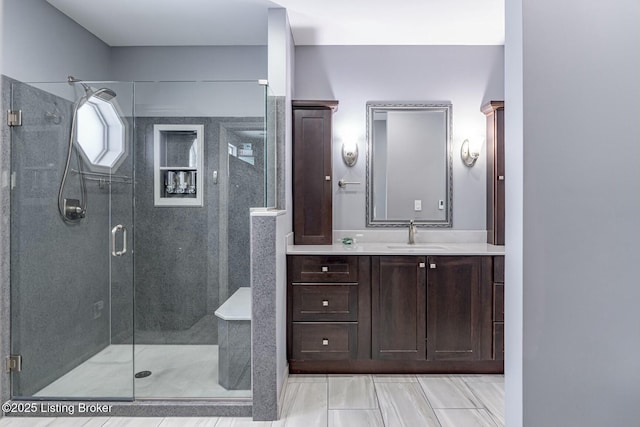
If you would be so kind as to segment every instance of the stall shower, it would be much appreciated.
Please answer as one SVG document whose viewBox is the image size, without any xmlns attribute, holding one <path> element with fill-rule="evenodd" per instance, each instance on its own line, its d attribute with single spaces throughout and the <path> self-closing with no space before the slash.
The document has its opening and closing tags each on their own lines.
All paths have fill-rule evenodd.
<svg viewBox="0 0 640 427">
<path fill-rule="evenodd" d="M 272 172 L 273 148 L 266 143 L 267 86 L 252 81 L 149 82 L 89 82 L 71 78 L 66 82 L 24 83 L 3 77 L 6 108 L 21 113 L 21 126 L 10 127 L 11 171 L 11 352 L 21 358 L 22 370 L 11 374 L 13 399 L 251 399 L 250 331 L 250 208 L 269 206 L 275 192 Z M 247 316 L 237 316 L 239 306 Z"/>
</svg>

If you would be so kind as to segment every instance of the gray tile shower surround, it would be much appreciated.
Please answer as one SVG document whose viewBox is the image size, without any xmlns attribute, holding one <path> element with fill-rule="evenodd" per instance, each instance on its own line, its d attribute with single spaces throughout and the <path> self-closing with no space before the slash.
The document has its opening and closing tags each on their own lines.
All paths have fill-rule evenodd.
<svg viewBox="0 0 640 427">
<path fill-rule="evenodd" d="M 276 218 L 272 216 L 252 216 L 251 224 L 252 246 L 252 275 L 254 279 L 252 285 L 252 318 L 253 352 L 263 356 L 259 358 L 253 357 L 253 384 L 254 420 L 273 420 L 277 418 L 277 397 L 274 392 L 277 388 L 277 372 L 276 367 L 277 353 L 275 337 L 276 333 L 276 325 L 275 310 L 269 308 L 275 307 L 275 289 L 270 285 L 276 282 L 276 265 L 275 261 L 276 245 Z M 255 414 L 262 414 L 256 418 Z M 255 320 L 260 317 L 260 321 Z"/>
<path fill-rule="evenodd" d="M 136 331 L 144 331 L 144 343 L 166 343 L 217 344 L 217 328 L 215 324 L 209 335 L 193 337 L 198 341 L 187 341 L 178 334 L 169 335 L 163 332 L 187 330 L 207 315 L 212 314 L 223 301 L 225 295 L 231 295 L 239 286 L 249 286 L 249 208 L 262 204 L 262 163 L 252 166 L 233 157 L 229 158 L 229 195 L 220 195 L 220 185 L 213 185 L 209 178 L 214 170 L 220 170 L 220 126 L 230 123 L 256 123 L 256 118 L 212 118 L 136 117 L 136 210 L 135 239 L 136 249 L 135 272 L 136 294 Z M 204 124 L 205 190 L 204 207 L 155 207 L 153 197 L 153 124 Z M 222 255 L 229 260 L 228 272 L 221 278 L 218 260 Z M 229 221 L 223 229 L 218 227 L 223 209 Z M 230 236 L 220 238 L 219 232 L 226 229 Z M 235 140 L 221 142 L 238 144 L 247 141 Z"/>
<path fill-rule="evenodd" d="M 27 223 L 34 229 L 16 236 L 11 236 L 22 249 L 37 242 L 55 251 L 71 242 L 96 241 L 91 227 L 109 226 L 108 215 L 99 215 L 101 203 L 106 212 L 106 198 L 102 189 L 90 187 L 88 197 L 92 204 L 91 213 L 95 220 L 86 222 L 85 238 L 81 238 L 55 223 L 54 218 L 58 221 L 55 203 L 50 201 L 41 207 L 38 190 L 47 193 L 56 187 L 61 171 L 49 166 L 51 158 L 64 156 L 65 144 L 53 145 L 51 141 L 64 141 L 68 135 L 68 120 L 71 103 L 24 84 L 16 84 L 14 90 L 14 100 L 20 97 L 26 120 L 46 118 L 51 109 L 62 112 L 63 120 L 53 131 L 41 130 L 29 138 L 38 149 L 33 152 L 34 157 L 28 161 L 36 167 L 44 167 L 52 177 L 40 189 L 36 186 L 32 188 L 31 207 L 36 207 L 32 221 L 28 221 L 20 203 L 9 204 L 11 193 L 6 178 L 2 183 L 0 194 L 0 207 L 2 215 L 0 226 L 1 245 L 0 250 L 1 283 L 0 292 L 0 341 L 3 357 L 10 353 L 10 308 L 17 312 L 27 309 L 41 310 L 34 323 L 13 325 L 15 331 L 26 328 L 32 336 L 39 325 L 43 326 L 42 339 L 31 339 L 26 343 L 20 343 L 17 335 L 13 337 L 13 344 L 21 349 L 21 353 L 32 352 L 34 357 L 29 364 L 30 370 L 20 374 L 24 379 L 28 374 L 44 385 L 49 381 L 42 379 L 47 375 L 54 378 L 71 369 L 64 362 L 75 357 L 74 365 L 79 364 L 107 345 L 109 324 L 124 343 L 130 335 L 133 317 L 132 308 L 122 309 L 109 320 L 108 310 L 95 321 L 87 310 L 98 298 L 108 300 L 103 271 L 101 275 L 98 268 L 73 270 L 59 257 L 50 265 L 43 264 L 41 260 L 13 257 L 19 271 L 32 270 L 39 282 L 47 284 L 44 296 L 34 279 L 31 287 L 20 291 L 29 298 L 29 307 L 18 306 L 15 290 L 13 308 L 10 302 L 9 254 L 10 218 L 21 223 Z M 252 402 L 160 401 L 115 402 L 112 415 L 135 416 L 248 416 L 252 413 Z M 260 348 L 253 351 L 254 364 L 258 361 L 266 370 L 255 371 L 254 380 L 262 385 L 254 386 L 261 397 L 253 398 L 259 405 L 253 408 L 255 419 L 269 419 L 277 409 L 276 380 L 260 381 L 276 369 L 272 352 Z M 123 278 L 114 277 L 111 297 L 114 305 L 132 301 L 129 266 L 122 266 Z M 7 177 L 10 171 L 10 130 L 3 121 L 0 151 L 0 166 Z M 101 262 L 105 254 L 82 250 L 74 254 L 77 264 L 89 265 L 98 258 Z M 3 110 L 10 106 L 10 85 L 18 82 L 2 76 Z M 67 331 L 48 331 L 49 319 L 56 317 L 72 324 Z M 1 374 L 1 401 L 10 400 L 10 377 L 4 370 Z M 68 282 L 62 290 L 47 280 L 51 277 L 62 277 L 68 273 Z M 276 341 L 272 331 L 263 331 L 267 335 L 257 336 L 253 338 L 263 343 Z M 116 222 L 131 222 L 126 208 L 122 212 L 114 211 Z M 47 238 L 34 232 L 39 225 L 45 226 L 53 234 Z M 126 189 L 114 190 L 114 198 L 131 199 Z M 94 333 L 87 334 L 81 329 L 82 322 L 93 323 Z M 73 295 L 74 306 L 70 311 L 64 295 Z M 263 313 L 254 309 L 255 320 L 261 324 Z M 215 303 L 215 295 L 208 294 L 207 304 Z M 278 163 L 278 176 L 283 176 L 284 166 Z M 83 343 L 76 345 L 75 339 L 82 334 Z M 96 285 L 96 289 L 88 292 L 86 284 Z M 9 206 L 21 214 L 9 215 Z M 128 174 L 132 171 L 124 167 L 119 173 Z M 137 248 L 136 263 L 140 261 L 140 248 Z M 272 282 L 270 291 L 265 287 L 264 292 L 276 292 Z M 139 158 L 148 161 L 149 151 Z M 248 268 L 235 267 L 229 269 L 249 271 Z M 20 380 L 14 380 L 14 387 L 20 388 Z M 32 362 L 38 358 L 45 359 L 40 363 Z M 206 269 L 210 273 L 213 267 L 210 263 Z M 151 342 L 158 337 L 147 337 Z M 35 303 L 43 306 L 33 309 Z M 18 314 L 15 319 L 25 319 Z M 175 240 L 166 239 L 173 245 Z M 274 121 L 272 113 L 268 120 Z M 85 272 L 89 278 L 81 277 Z M 45 313 L 51 307 L 50 315 Z M 48 364 L 57 363 L 57 367 Z M 159 340 L 166 342 L 166 337 Z"/>
<path fill-rule="evenodd" d="M 251 322 L 248 320 L 225 320 L 219 319 L 218 322 L 219 333 L 218 360 L 219 371 L 218 375 L 220 385 L 229 390 L 249 390 L 251 386 Z"/>
</svg>

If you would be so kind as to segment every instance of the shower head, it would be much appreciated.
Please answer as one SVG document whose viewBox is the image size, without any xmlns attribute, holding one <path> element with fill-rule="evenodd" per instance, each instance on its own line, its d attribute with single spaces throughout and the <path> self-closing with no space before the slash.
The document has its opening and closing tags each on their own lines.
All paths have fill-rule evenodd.
<svg viewBox="0 0 640 427">
<path fill-rule="evenodd" d="M 82 81 L 73 77 L 74 76 L 68 76 L 68 82 L 71 86 L 78 82 L 82 86 L 85 92 L 84 96 L 79 100 L 79 104 L 83 104 L 91 98 L 94 97 L 107 102 L 116 97 L 116 93 L 112 90 L 107 88 L 94 89 L 89 86 Z"/>
<path fill-rule="evenodd" d="M 116 93 L 112 90 L 107 88 L 101 88 L 94 91 L 89 88 L 89 92 L 87 92 L 88 98 L 95 97 L 100 99 L 104 101 L 109 101 L 114 98 L 116 97 Z"/>
</svg>

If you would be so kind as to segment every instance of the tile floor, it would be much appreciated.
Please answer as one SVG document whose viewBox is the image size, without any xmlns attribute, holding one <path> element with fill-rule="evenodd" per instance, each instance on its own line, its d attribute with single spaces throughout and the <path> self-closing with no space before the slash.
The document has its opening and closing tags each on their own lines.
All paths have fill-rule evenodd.
<svg viewBox="0 0 640 427">
<path fill-rule="evenodd" d="M 504 427 L 504 377 L 500 375 L 473 375 L 451 376 L 427 375 L 328 375 L 313 375 L 295 376 L 291 375 L 287 383 L 281 420 L 273 422 L 254 422 L 249 418 L 27 418 L 3 418 L 0 422 L 0 427 L 38 427 L 42 426 L 61 427 L 85 426 L 91 427 L 307 427 Z"/>
</svg>

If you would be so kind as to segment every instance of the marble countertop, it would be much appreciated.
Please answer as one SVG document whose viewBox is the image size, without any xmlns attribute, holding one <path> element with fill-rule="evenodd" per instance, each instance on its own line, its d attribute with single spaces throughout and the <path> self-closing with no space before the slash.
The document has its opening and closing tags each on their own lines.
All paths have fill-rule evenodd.
<svg viewBox="0 0 640 427">
<path fill-rule="evenodd" d="M 451 255 L 504 255 L 505 251 L 505 247 L 483 243 L 450 243 L 442 242 L 409 244 L 403 243 L 385 243 L 381 242 L 373 243 L 369 242 L 365 243 L 358 243 L 350 246 L 339 243 L 328 245 L 287 245 L 287 255 Z"/>
</svg>

